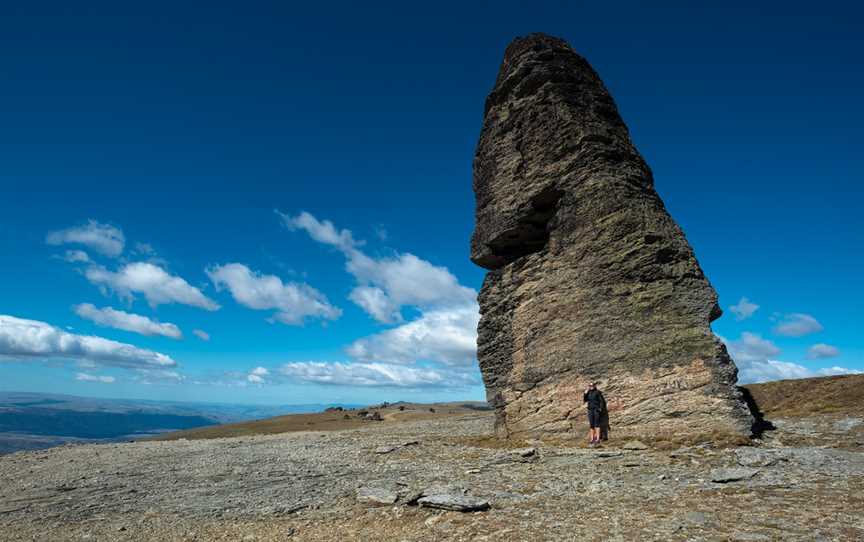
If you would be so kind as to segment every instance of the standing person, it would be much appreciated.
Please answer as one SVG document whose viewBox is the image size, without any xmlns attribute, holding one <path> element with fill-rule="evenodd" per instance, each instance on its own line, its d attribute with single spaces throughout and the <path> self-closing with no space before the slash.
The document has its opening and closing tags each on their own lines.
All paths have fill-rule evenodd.
<svg viewBox="0 0 864 542">
<path fill-rule="evenodd" d="M 591 382 L 583 395 L 583 401 L 587 406 L 587 410 L 589 425 L 589 445 L 595 445 L 599 443 L 601 439 L 601 420 L 603 412 L 607 409 L 605 399 L 601 391 L 597 389 L 596 382 Z"/>
</svg>

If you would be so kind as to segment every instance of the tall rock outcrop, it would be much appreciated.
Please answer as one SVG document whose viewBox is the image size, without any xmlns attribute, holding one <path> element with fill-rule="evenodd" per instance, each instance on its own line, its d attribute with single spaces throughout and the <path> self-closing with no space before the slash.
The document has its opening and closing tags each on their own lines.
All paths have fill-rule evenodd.
<svg viewBox="0 0 864 542">
<path fill-rule="evenodd" d="M 651 170 L 636 149 L 610 95 L 593 68 L 563 40 L 540 34 L 516 39 L 508 46 L 494 88 L 486 100 L 484 123 L 474 162 L 474 189 L 476 196 L 476 225 L 471 244 L 471 260 L 488 270 L 481 292 L 478 357 L 489 400 L 497 412 L 496 431 L 505 437 L 568 435 L 587 427 L 581 393 L 589 381 L 598 381 L 608 400 L 613 435 L 669 433 L 694 436 L 714 434 L 749 435 L 753 419 L 736 386 L 737 370 L 722 343 L 712 333 L 709 323 L 721 315 L 716 293 L 704 275 L 680 227 L 671 218 L 654 188 Z"/>
</svg>

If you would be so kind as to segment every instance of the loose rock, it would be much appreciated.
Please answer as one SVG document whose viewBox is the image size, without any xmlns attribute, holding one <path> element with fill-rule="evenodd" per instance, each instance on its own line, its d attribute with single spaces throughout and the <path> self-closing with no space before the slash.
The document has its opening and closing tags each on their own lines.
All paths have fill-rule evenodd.
<svg viewBox="0 0 864 542">
<path fill-rule="evenodd" d="M 376 505 L 387 505 L 394 504 L 398 499 L 398 494 L 394 491 L 382 488 L 366 487 L 357 488 L 356 496 L 357 502 Z"/>
<path fill-rule="evenodd" d="M 718 483 L 726 483 L 745 480 L 749 479 L 755 476 L 759 471 L 758 469 L 746 468 L 720 468 L 711 471 L 711 481 Z"/>
<path fill-rule="evenodd" d="M 486 500 L 476 497 L 458 494 L 438 494 L 420 498 L 418 502 L 421 506 L 440 509 L 463 512 L 483 511 L 490 508 L 490 503 Z"/>
</svg>

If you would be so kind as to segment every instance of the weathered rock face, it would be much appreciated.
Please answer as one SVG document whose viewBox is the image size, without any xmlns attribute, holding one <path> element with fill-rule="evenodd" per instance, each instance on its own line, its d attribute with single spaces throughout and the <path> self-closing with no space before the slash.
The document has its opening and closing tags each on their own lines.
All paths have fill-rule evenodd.
<svg viewBox="0 0 864 542">
<path fill-rule="evenodd" d="M 490 403 L 497 409 L 496 431 L 503 436 L 549 436 L 586 428 L 582 392 L 589 381 L 596 380 L 607 397 L 613 435 L 670 432 L 687 435 L 716 433 L 748 435 L 753 420 L 736 387 L 737 369 L 709 326 L 721 314 L 716 293 L 705 277 L 681 229 L 669 215 L 654 188 L 650 169 L 633 145 L 612 98 L 591 66 L 562 40 L 537 34 L 517 39 L 508 47 L 494 88 L 486 100 L 484 123 L 474 162 L 474 188 L 476 196 L 476 227 L 472 240 L 472 261 L 489 270 L 480 295 L 481 316 L 477 352 Z"/>
</svg>

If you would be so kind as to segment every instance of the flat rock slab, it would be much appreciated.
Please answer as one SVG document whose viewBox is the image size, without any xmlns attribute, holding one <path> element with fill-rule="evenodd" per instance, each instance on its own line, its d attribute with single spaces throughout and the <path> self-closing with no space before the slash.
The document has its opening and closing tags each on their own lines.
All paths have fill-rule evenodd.
<svg viewBox="0 0 864 542">
<path fill-rule="evenodd" d="M 781 450 L 767 450 L 755 448 L 742 448 L 735 451 L 736 462 L 740 465 L 746 467 L 766 467 L 775 465 L 781 461 L 786 461 L 787 459 Z"/>
<path fill-rule="evenodd" d="M 742 467 L 740 468 L 725 468 L 715 469 L 711 471 L 711 481 L 717 483 L 726 483 L 747 480 L 754 477 L 759 471 L 759 469 Z"/>
<path fill-rule="evenodd" d="M 440 494 L 423 497 L 418 500 L 418 504 L 424 507 L 463 512 L 483 511 L 490 509 L 490 504 L 488 500 L 472 496 L 452 493 L 450 494 Z"/>
<path fill-rule="evenodd" d="M 381 505 L 388 505 L 396 503 L 398 499 L 398 494 L 394 491 L 384 488 L 362 487 L 357 489 L 356 494 L 356 498 L 358 502 L 366 504 Z"/>
<path fill-rule="evenodd" d="M 622 446 L 622 449 L 627 450 L 638 451 L 645 450 L 649 448 L 649 446 L 638 440 L 634 440 L 626 443 Z"/>
</svg>

